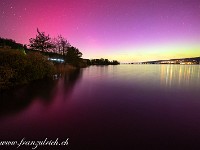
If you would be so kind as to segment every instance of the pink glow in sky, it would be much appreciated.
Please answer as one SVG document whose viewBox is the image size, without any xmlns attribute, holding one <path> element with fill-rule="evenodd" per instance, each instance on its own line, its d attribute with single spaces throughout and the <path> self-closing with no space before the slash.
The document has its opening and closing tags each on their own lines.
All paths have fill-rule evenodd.
<svg viewBox="0 0 200 150">
<path fill-rule="evenodd" d="M 138 61 L 185 57 L 194 57 L 200 55 L 200 0 L 1 0 L 0 3 L 0 36 L 6 38 L 11 38 L 23 44 L 28 44 L 31 37 L 35 37 L 37 27 L 42 31 L 48 33 L 52 38 L 60 34 L 61 34 L 69 40 L 72 45 L 77 47 L 83 54 L 83 58 L 103 58 L 116 59 L 123 62 L 130 61 Z"/>
</svg>

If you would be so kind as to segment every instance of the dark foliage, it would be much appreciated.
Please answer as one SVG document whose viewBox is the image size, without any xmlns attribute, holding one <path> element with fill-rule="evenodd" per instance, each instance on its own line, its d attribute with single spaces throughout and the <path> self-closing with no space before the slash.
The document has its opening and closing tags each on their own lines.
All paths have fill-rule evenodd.
<svg viewBox="0 0 200 150">
<path fill-rule="evenodd" d="M 82 54 L 78 49 L 74 47 L 69 47 L 71 48 L 68 48 L 67 52 L 64 56 L 64 58 L 66 63 L 71 64 L 75 66 L 79 66 L 79 63 L 81 63 L 81 60 Z"/>
<path fill-rule="evenodd" d="M 24 52 L 11 49 L 0 49 L 0 89 L 6 88 L 11 86 L 15 86 L 15 85 L 27 83 L 31 81 L 40 79 L 53 75 L 55 67 L 54 66 L 50 61 L 48 61 L 46 57 L 39 53 L 30 53 L 26 55 Z"/>
<path fill-rule="evenodd" d="M 67 64 L 70 64 L 74 66 L 79 67 L 83 66 L 83 63 L 81 57 L 82 57 L 82 53 L 76 48 L 70 45 L 70 43 L 61 35 L 60 35 L 56 38 L 51 39 L 48 34 L 46 36 L 44 32 L 40 32 L 37 28 L 38 36 L 37 34 L 36 38 L 31 38 L 30 41 L 30 45 L 31 51 L 39 51 L 44 55 L 48 56 L 50 58 L 61 59 L 65 60 L 66 65 Z M 27 52 L 30 50 L 26 50 Z"/>
<path fill-rule="evenodd" d="M 12 39 L 8 39 L 2 38 L 0 36 L 0 48 L 7 48 L 16 49 L 23 50 L 24 48 L 23 44 L 17 43 L 13 40 Z"/>
<path fill-rule="evenodd" d="M 36 38 L 32 38 L 29 40 L 30 44 L 30 46 L 29 44 L 30 48 L 36 50 L 44 52 L 49 52 L 47 51 L 55 46 L 51 43 L 51 39 L 49 35 L 45 35 L 45 32 L 40 32 L 38 28 L 37 31 L 38 35 L 36 35 Z"/>
<path fill-rule="evenodd" d="M 107 60 L 109 59 L 104 59 L 103 58 L 99 59 L 93 59 L 90 61 L 90 65 L 116 65 L 121 64 L 119 62 L 115 60 L 111 61 Z"/>
<path fill-rule="evenodd" d="M 66 39 L 61 35 L 60 34 L 57 38 L 53 38 L 52 41 L 53 46 L 54 44 L 52 51 L 53 52 L 58 54 L 65 55 L 66 54 L 69 47 L 71 47 L 71 46 L 67 39 Z"/>
</svg>

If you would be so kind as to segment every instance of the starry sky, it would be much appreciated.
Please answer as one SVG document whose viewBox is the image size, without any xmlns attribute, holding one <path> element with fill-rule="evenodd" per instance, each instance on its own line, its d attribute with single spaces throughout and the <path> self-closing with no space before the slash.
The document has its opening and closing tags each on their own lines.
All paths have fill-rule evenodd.
<svg viewBox="0 0 200 150">
<path fill-rule="evenodd" d="M 55 37 L 60 34 L 67 38 L 71 44 L 79 49 L 83 54 L 83 58 L 107 58 L 112 60 L 115 59 L 121 62 L 136 62 L 152 60 L 176 58 L 193 57 L 200 56 L 200 0 L 0 0 L 0 37 L 9 38 L 13 39 L 17 42 L 25 44 L 29 44 L 29 40 L 31 37 L 35 37 L 37 28 L 53 37 Z"/>
</svg>

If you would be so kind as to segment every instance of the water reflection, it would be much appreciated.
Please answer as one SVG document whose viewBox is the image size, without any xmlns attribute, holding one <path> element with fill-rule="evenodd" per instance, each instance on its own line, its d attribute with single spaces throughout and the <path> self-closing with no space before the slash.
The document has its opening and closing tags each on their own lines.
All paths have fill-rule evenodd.
<svg viewBox="0 0 200 150">
<path fill-rule="evenodd" d="M 93 66 L 79 70 L 70 75 L 66 75 L 56 81 L 51 82 L 35 83 L 36 86 L 26 87 L 16 90 L 12 101 L 26 101 L 27 105 L 23 105 L 18 102 L 18 106 L 11 106 L 4 98 L 4 107 L 0 106 L 4 111 L 1 113 L 0 124 L 1 139 L 20 139 L 24 137 L 31 138 L 39 140 L 45 137 L 56 138 L 70 138 L 70 144 L 69 149 L 105 150 L 106 149 L 143 149 L 163 149 L 167 146 L 182 145 L 188 143 L 193 146 L 192 142 L 199 138 L 200 132 L 200 105 L 199 98 L 200 76 L 200 66 L 166 65 L 122 65 L 118 66 L 107 66 L 101 67 Z M 12 107 L 17 113 L 7 116 L 12 111 Z M 200 139 L 196 144 L 199 146 Z M 53 149 L 60 149 L 60 147 L 56 147 Z M 44 147 L 44 149 L 49 149 L 49 147 Z"/>
<path fill-rule="evenodd" d="M 200 79 L 200 65 L 161 65 L 161 69 L 160 74 L 161 85 L 168 87 L 176 86 L 180 87 L 187 86 L 187 87 L 194 86 L 197 84 Z"/>
<path fill-rule="evenodd" d="M 86 69 L 84 77 L 85 79 L 87 76 L 91 76 L 90 77 L 89 81 L 93 80 L 95 82 L 98 80 L 102 80 L 102 82 L 113 84 L 113 81 L 120 84 L 127 85 L 132 84 L 136 86 L 141 86 L 147 88 L 157 88 L 155 87 L 164 88 L 174 88 L 172 89 L 181 88 L 195 88 L 199 86 L 200 76 L 200 65 L 152 65 L 146 64 L 148 65 L 124 65 L 116 66 L 98 67 L 94 66 Z"/>
<path fill-rule="evenodd" d="M 0 109 L 0 117 L 4 117 L 9 114 L 14 114 L 23 110 L 29 106 L 32 103 L 37 100 L 41 102 L 45 105 L 49 105 L 54 101 L 56 96 L 61 95 L 62 95 L 64 100 L 65 98 L 69 96 L 74 86 L 82 74 L 82 70 L 76 70 L 76 71 L 66 74 L 62 75 L 61 79 L 55 80 L 44 80 L 36 81 L 30 84 L 15 89 L 0 93 L 0 98 L 1 102 Z"/>
</svg>

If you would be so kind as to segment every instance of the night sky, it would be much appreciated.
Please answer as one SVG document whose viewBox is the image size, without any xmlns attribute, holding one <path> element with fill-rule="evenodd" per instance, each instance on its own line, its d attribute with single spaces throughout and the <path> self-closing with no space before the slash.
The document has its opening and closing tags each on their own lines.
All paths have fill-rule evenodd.
<svg viewBox="0 0 200 150">
<path fill-rule="evenodd" d="M 51 35 L 51 37 L 55 37 L 59 34 L 61 34 L 68 39 L 71 44 L 79 49 L 83 54 L 83 58 L 101 58 L 116 59 L 122 62 L 129 62 L 175 58 L 192 57 L 200 56 L 200 0 L 0 0 L 0 36 L 6 38 L 10 38 L 24 44 L 28 44 L 31 37 L 35 37 L 37 27 L 42 31 Z"/>
</svg>

